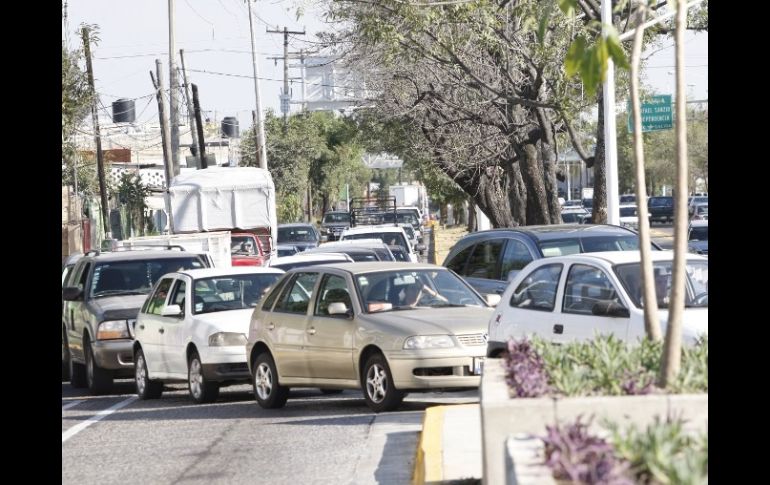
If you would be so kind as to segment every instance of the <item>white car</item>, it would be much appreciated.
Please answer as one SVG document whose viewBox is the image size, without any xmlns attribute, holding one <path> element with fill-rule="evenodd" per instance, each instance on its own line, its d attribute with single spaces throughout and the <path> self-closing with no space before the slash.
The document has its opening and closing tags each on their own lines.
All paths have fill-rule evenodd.
<svg viewBox="0 0 770 485">
<path fill-rule="evenodd" d="M 389 245 L 397 245 L 402 246 L 407 253 L 410 261 L 415 263 L 419 261 L 418 255 L 412 247 L 406 234 L 403 228 L 399 226 L 382 226 L 380 227 L 368 226 L 346 229 L 341 235 L 341 240 L 364 239 L 377 238 Z"/>
<path fill-rule="evenodd" d="M 249 381 L 245 349 L 250 318 L 254 308 L 266 291 L 271 288 L 285 271 L 279 269 L 258 267 L 233 267 L 190 270 L 169 273 L 161 277 L 147 298 L 137 317 L 133 344 L 137 393 L 141 399 L 160 398 L 164 382 L 187 381 L 191 397 L 197 403 L 213 402 L 218 397 L 220 385 Z"/>
<path fill-rule="evenodd" d="M 338 252 L 318 252 L 312 251 L 309 253 L 300 253 L 290 256 L 274 258 L 270 260 L 269 267 L 280 269 L 284 271 L 297 267 L 344 262 L 353 262 L 354 260 L 346 254 Z"/>
<path fill-rule="evenodd" d="M 620 204 L 619 209 L 619 219 L 620 225 L 624 226 L 635 231 L 639 230 L 638 208 L 636 204 Z M 648 214 L 648 222 L 649 220 L 649 212 Z"/>
<path fill-rule="evenodd" d="M 521 271 L 506 289 L 489 322 L 487 356 L 497 357 L 504 351 L 509 339 L 535 335 L 556 343 L 591 340 L 598 334 L 611 334 L 628 343 L 634 343 L 645 336 L 645 331 L 641 292 L 640 255 L 639 251 L 618 251 L 577 254 L 534 260 Z M 708 334 L 708 259 L 697 255 L 688 255 L 686 265 L 687 271 L 685 307 L 683 319 L 683 343 L 693 344 L 699 336 Z M 674 255 L 672 251 L 652 251 L 652 256 L 661 328 L 664 334 L 667 323 L 672 264 Z"/>
</svg>

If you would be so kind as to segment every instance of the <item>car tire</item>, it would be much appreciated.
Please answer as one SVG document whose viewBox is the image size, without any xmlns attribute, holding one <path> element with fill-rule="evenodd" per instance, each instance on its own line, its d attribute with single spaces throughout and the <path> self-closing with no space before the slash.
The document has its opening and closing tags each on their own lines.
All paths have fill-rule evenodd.
<svg viewBox="0 0 770 485">
<path fill-rule="evenodd" d="M 374 354 L 367 359 L 364 369 L 362 384 L 364 397 L 368 406 L 375 412 L 391 411 L 395 409 L 400 405 L 406 395 L 397 389 L 394 384 L 393 378 L 385 357 L 381 354 Z"/>
<path fill-rule="evenodd" d="M 92 395 L 100 395 L 109 393 L 112 389 L 113 385 L 113 375 L 111 371 L 101 368 L 95 360 L 93 354 L 90 342 L 86 341 L 84 345 L 85 358 L 86 362 L 86 378 L 89 390 Z"/>
<path fill-rule="evenodd" d="M 321 393 L 324 395 L 335 395 L 340 394 L 344 391 L 341 389 L 320 389 Z"/>
<path fill-rule="evenodd" d="M 163 385 L 160 381 L 150 380 L 145 357 L 141 348 L 138 348 L 134 355 L 135 369 L 135 377 L 137 394 L 139 398 L 143 400 L 160 398 L 163 391 Z"/>
<path fill-rule="evenodd" d="M 69 380 L 70 376 L 70 356 L 66 334 L 66 329 L 64 326 L 62 329 L 62 382 Z"/>
<path fill-rule="evenodd" d="M 195 403 L 200 404 L 213 402 L 218 398 L 220 387 L 218 382 L 213 382 L 206 379 L 203 372 L 203 368 L 201 360 L 197 351 L 193 351 L 190 356 L 188 363 L 188 388 L 190 395 Z"/>
<path fill-rule="evenodd" d="M 265 409 L 275 409 L 284 407 L 287 401 L 289 393 L 289 388 L 280 385 L 278 379 L 278 375 L 274 360 L 270 354 L 266 352 L 259 355 L 255 362 L 252 379 L 255 397 L 258 404 Z"/>
</svg>

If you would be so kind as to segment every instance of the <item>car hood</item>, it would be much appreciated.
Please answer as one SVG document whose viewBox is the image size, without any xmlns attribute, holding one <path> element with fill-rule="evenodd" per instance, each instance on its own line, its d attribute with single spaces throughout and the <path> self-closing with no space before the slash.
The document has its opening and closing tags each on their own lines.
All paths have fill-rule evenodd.
<svg viewBox="0 0 770 485">
<path fill-rule="evenodd" d="M 131 319 L 136 318 L 137 315 L 147 296 L 148 295 L 119 295 L 103 297 L 91 300 L 90 305 L 93 314 L 100 320 L 108 320 Z"/>
<path fill-rule="evenodd" d="M 435 335 L 452 334 L 457 335 L 487 333 L 488 323 L 493 311 L 492 307 L 450 307 L 448 308 L 423 308 L 408 310 L 389 311 L 380 313 L 367 314 L 361 319 L 379 326 L 388 327 L 393 331 L 405 336 L 420 335 Z"/>
<path fill-rule="evenodd" d="M 296 247 L 299 251 L 304 251 L 308 249 L 314 248 L 318 246 L 318 242 L 290 242 L 284 244 L 289 244 Z"/>
<path fill-rule="evenodd" d="M 193 316 L 193 326 L 195 333 L 201 336 L 202 341 L 206 341 L 209 335 L 218 332 L 230 332 L 241 333 L 248 335 L 251 316 L 253 312 L 253 308 L 215 312 L 196 315 Z"/>
</svg>

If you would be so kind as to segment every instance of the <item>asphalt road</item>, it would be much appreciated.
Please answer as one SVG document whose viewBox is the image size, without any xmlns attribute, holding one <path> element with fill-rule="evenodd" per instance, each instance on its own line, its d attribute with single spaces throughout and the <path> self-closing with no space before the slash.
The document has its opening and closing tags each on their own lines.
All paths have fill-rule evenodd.
<svg viewBox="0 0 770 485">
<path fill-rule="evenodd" d="M 261 483 L 280 484 L 313 483 L 356 484 L 379 483 L 406 484 L 410 482 L 417 441 L 425 409 L 431 405 L 455 403 L 478 402 L 478 392 L 411 394 L 398 412 L 375 414 L 366 406 L 360 391 L 346 391 L 340 395 L 324 396 L 316 389 L 293 389 L 287 407 L 277 410 L 263 410 L 255 402 L 249 385 L 224 388 L 216 404 L 193 405 L 184 385 L 175 385 L 158 400 L 142 401 L 136 399 L 132 381 L 117 381 L 116 395 L 93 397 L 62 382 L 62 484 L 118 483 L 129 480 L 133 483 Z"/>
</svg>

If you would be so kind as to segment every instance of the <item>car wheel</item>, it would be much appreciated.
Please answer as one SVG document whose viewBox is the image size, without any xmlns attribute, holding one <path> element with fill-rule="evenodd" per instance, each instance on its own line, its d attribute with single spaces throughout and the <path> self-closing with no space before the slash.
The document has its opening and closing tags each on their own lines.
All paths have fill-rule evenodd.
<svg viewBox="0 0 770 485">
<path fill-rule="evenodd" d="M 163 391 L 163 383 L 156 381 L 150 379 L 144 354 L 141 348 L 136 351 L 134 360 L 135 364 L 135 375 L 137 394 L 139 398 L 143 400 L 160 398 Z"/>
<path fill-rule="evenodd" d="M 289 388 L 280 385 L 278 381 L 278 373 L 273 358 L 269 353 L 266 352 L 259 355 L 255 363 L 253 374 L 253 384 L 256 401 L 261 407 L 267 409 L 272 409 L 284 407 L 288 398 Z"/>
<path fill-rule="evenodd" d="M 112 390 L 113 382 L 113 376 L 111 371 L 101 368 L 95 360 L 90 342 L 85 341 L 84 347 L 86 364 L 86 378 L 89 390 L 94 395 L 99 395 L 108 393 Z"/>
<path fill-rule="evenodd" d="M 340 394 L 344 391 L 341 389 L 320 389 L 321 393 L 325 395 L 333 395 Z"/>
<path fill-rule="evenodd" d="M 373 354 L 367 361 L 364 370 L 364 395 L 367 405 L 375 412 L 390 411 L 396 409 L 401 403 L 404 397 L 404 393 L 396 389 L 393 380 L 392 375 L 386 360 L 382 354 Z"/>
<path fill-rule="evenodd" d="M 69 351 L 66 334 L 66 329 L 64 326 L 62 329 L 62 382 L 69 380 L 70 374 L 70 358 Z"/>
<path fill-rule="evenodd" d="M 207 380 L 204 375 L 201 361 L 197 351 L 193 351 L 188 362 L 188 384 L 189 392 L 193 400 L 198 404 L 214 402 L 218 398 L 220 386 L 218 382 L 212 382 Z"/>
</svg>

